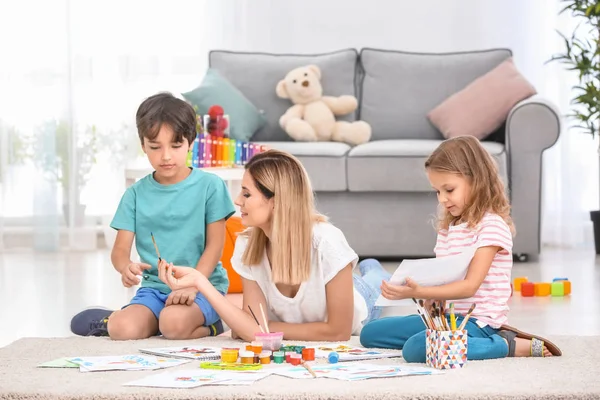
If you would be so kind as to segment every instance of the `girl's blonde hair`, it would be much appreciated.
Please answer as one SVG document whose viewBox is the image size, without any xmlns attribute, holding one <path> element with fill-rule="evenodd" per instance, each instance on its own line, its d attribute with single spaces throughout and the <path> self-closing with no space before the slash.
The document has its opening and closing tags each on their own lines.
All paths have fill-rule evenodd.
<svg viewBox="0 0 600 400">
<path fill-rule="evenodd" d="M 487 211 L 501 216 L 509 226 L 514 236 L 515 228 L 510 213 L 510 203 L 506 193 L 504 184 L 500 176 L 495 162 L 476 137 L 470 136 L 460 136 L 444 141 L 429 157 L 425 163 L 425 168 L 434 171 L 459 175 L 467 179 L 470 185 L 470 191 L 462 215 L 454 217 L 445 209 L 441 210 L 438 220 L 437 229 L 448 229 L 450 225 L 460 222 L 467 222 L 468 228 L 474 228 L 482 219 Z"/>
<path fill-rule="evenodd" d="M 314 222 L 327 222 L 326 217 L 318 213 L 315 208 L 313 191 L 308 175 L 299 160 L 289 153 L 271 149 L 253 156 L 245 166 L 256 186 L 267 199 L 274 198 L 274 207 L 271 225 L 271 269 L 273 282 L 291 285 L 296 285 L 308 279 L 311 273 L 312 235 Z M 262 229 L 250 227 L 241 234 L 248 236 L 248 242 L 241 261 L 247 266 L 260 265 L 269 240 Z"/>
</svg>

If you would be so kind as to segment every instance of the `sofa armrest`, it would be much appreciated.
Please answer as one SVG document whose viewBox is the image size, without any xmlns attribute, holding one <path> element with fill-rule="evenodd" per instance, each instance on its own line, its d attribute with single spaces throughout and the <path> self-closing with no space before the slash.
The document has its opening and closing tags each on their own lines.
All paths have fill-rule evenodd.
<svg viewBox="0 0 600 400">
<path fill-rule="evenodd" d="M 541 248 L 541 226 L 542 170 L 542 155 L 545 150 L 553 146 L 559 138 L 562 126 L 560 112 L 554 104 L 540 96 L 534 96 L 516 104 L 509 114 L 506 123 L 506 141 L 508 160 L 508 166 L 509 186 L 512 209 L 512 216 L 516 227 L 517 235 L 514 242 L 513 254 L 526 254 L 533 259 L 537 259 Z"/>
</svg>

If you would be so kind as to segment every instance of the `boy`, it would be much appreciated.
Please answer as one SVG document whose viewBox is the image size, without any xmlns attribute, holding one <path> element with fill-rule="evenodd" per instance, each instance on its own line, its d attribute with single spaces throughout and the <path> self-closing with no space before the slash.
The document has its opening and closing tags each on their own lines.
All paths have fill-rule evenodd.
<svg viewBox="0 0 600 400">
<path fill-rule="evenodd" d="M 143 150 L 155 171 L 134 184 L 125 191 L 111 224 L 118 232 L 111 256 L 112 265 L 120 273 L 123 286 L 128 287 L 143 283 L 129 304 L 119 311 L 100 309 L 84 310 L 74 317 L 71 323 L 71 330 L 78 335 L 110 336 L 113 340 L 126 340 L 141 339 L 160 334 L 169 339 L 191 339 L 223 333 L 223 328 L 219 317 L 205 297 L 194 290 L 171 290 L 158 277 L 159 258 L 177 265 L 195 268 L 204 274 L 218 291 L 225 295 L 229 286 L 227 274 L 220 262 L 224 241 L 226 220 L 236 211 L 224 181 L 216 175 L 186 166 L 186 160 L 196 135 L 196 115 L 192 107 L 184 101 L 176 98 L 169 93 L 159 93 L 147 99 L 139 106 L 136 116 L 137 129 Z M 136 264 L 129 259 L 134 237 L 141 262 Z"/>
</svg>

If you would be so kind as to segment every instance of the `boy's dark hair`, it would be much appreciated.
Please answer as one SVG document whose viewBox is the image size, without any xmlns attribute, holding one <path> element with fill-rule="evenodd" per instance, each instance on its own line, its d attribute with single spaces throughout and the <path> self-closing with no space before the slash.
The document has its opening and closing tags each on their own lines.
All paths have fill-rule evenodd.
<svg viewBox="0 0 600 400">
<path fill-rule="evenodd" d="M 144 139 L 153 140 L 157 137 L 163 124 L 170 126 L 174 133 L 173 142 L 177 143 L 182 142 L 184 138 L 187 139 L 190 146 L 196 137 L 196 113 L 191 105 L 167 92 L 161 92 L 150 97 L 143 101 L 139 107 L 136 114 L 136 123 L 139 137 L 142 144 L 144 143 Z"/>
</svg>

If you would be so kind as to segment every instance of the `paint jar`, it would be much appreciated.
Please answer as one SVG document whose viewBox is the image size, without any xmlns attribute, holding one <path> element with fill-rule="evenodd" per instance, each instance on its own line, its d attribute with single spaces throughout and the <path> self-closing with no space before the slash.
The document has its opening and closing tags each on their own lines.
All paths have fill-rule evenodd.
<svg viewBox="0 0 600 400">
<path fill-rule="evenodd" d="M 459 369 L 465 366 L 467 360 L 468 336 L 466 330 L 446 331 L 441 331 L 426 329 L 426 365 L 433 368 L 445 370 L 446 369 Z"/>
<path fill-rule="evenodd" d="M 273 361 L 278 364 L 281 364 L 285 362 L 285 353 L 281 351 L 277 351 L 273 352 Z"/>
<path fill-rule="evenodd" d="M 265 333 L 259 332 L 255 334 L 255 340 L 261 342 L 264 350 L 276 351 L 280 349 L 282 344 L 283 336 L 283 332 L 277 332 Z"/>
<path fill-rule="evenodd" d="M 296 354 L 295 352 L 291 351 L 286 351 L 285 354 L 285 360 L 287 363 L 291 363 L 291 356 L 292 354 Z"/>
<path fill-rule="evenodd" d="M 253 352 L 249 351 L 240 351 L 239 356 L 240 354 L 241 363 L 246 364 L 253 364 L 254 362 L 254 358 L 255 354 Z"/>
<path fill-rule="evenodd" d="M 259 357 L 260 364 L 270 364 L 271 360 L 271 356 L 272 352 L 270 351 L 263 351 L 259 356 Z"/>
<path fill-rule="evenodd" d="M 245 346 L 245 350 L 247 351 L 251 351 L 253 352 L 252 344 L 246 344 Z"/>
<path fill-rule="evenodd" d="M 305 361 L 314 361 L 315 359 L 315 349 L 313 348 L 304 348 L 302 351 L 302 359 Z"/>
<path fill-rule="evenodd" d="M 339 360 L 339 355 L 338 353 L 334 351 L 335 352 L 330 352 L 328 355 L 328 362 L 332 364 L 337 363 Z"/>
<path fill-rule="evenodd" d="M 252 351 L 257 355 L 261 353 L 263 349 L 263 343 L 259 341 L 256 340 L 251 343 Z"/>
<path fill-rule="evenodd" d="M 238 359 L 239 352 L 239 348 L 222 348 L 221 353 L 221 362 L 226 363 L 236 363 Z"/>
<path fill-rule="evenodd" d="M 302 360 L 301 359 L 301 355 L 297 353 L 294 353 L 290 355 L 290 364 L 291 364 L 295 366 L 300 365 Z"/>
</svg>

